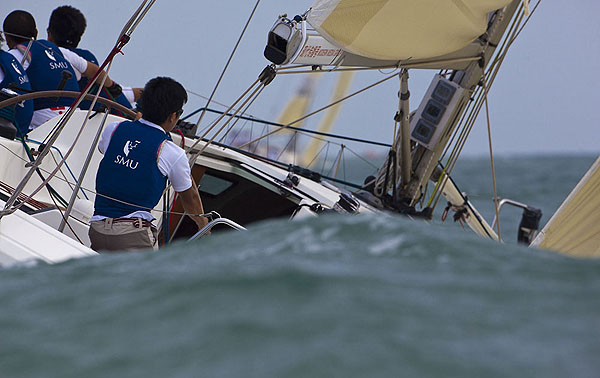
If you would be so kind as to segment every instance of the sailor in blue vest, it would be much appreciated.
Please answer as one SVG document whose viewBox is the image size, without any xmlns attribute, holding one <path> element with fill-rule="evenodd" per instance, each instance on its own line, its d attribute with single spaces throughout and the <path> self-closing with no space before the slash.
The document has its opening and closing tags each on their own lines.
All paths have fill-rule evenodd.
<svg viewBox="0 0 600 378">
<path fill-rule="evenodd" d="M 151 222 L 155 219 L 150 212 L 160 200 L 168 179 L 181 200 L 186 213 L 191 216 L 199 228 L 207 224 L 207 219 L 201 215 L 204 211 L 197 188 L 192 179 L 187 157 L 183 149 L 173 143 L 168 133 L 174 128 L 182 112 L 182 108 L 187 100 L 185 89 L 177 82 L 170 78 L 158 77 L 149 81 L 146 85 L 140 99 L 142 119 L 135 121 L 127 121 L 109 124 L 103 132 L 98 147 L 104 155 L 97 172 L 96 181 L 95 213 L 91 219 L 89 234 L 92 248 L 97 251 L 118 251 L 156 248 L 157 230 Z"/>
<path fill-rule="evenodd" d="M 19 62 L 10 54 L 0 49 L 0 89 L 4 88 L 8 88 L 20 94 L 24 93 L 31 90 L 29 79 L 25 71 Z M 24 136 L 28 131 L 33 112 L 33 99 L 16 104 L 15 109 L 15 125 L 17 128 L 19 136 Z M 0 47 L 3 40 L 0 34 Z"/>
<path fill-rule="evenodd" d="M 18 10 L 10 13 L 4 21 L 3 26 L 7 43 L 10 48 L 9 52 L 19 61 L 24 61 L 23 66 L 28 76 L 33 90 L 40 91 L 62 90 L 79 92 L 79 86 L 77 80 L 82 76 L 93 77 L 99 69 L 97 65 L 88 62 L 74 53 L 66 49 L 61 49 L 52 42 L 45 40 L 37 40 L 37 28 L 32 15 L 25 11 Z M 30 126 L 30 131 L 54 117 L 63 114 L 74 101 L 74 98 L 62 97 L 60 98 L 42 98 L 33 100 L 34 111 Z M 120 94 L 121 88 L 107 76 L 105 83 L 108 89 L 114 90 Z M 30 49 L 27 56 L 24 55 L 30 44 Z M 106 74 L 101 72 L 101 79 Z"/>
<path fill-rule="evenodd" d="M 54 43 L 61 48 L 66 48 L 73 52 L 87 61 L 97 65 L 99 64 L 97 59 L 91 51 L 78 48 L 79 43 L 87 25 L 84 15 L 77 9 L 71 6 L 62 6 L 54 9 L 50 17 L 48 29 L 48 40 Z M 101 96 L 115 101 L 124 106 L 131 109 L 133 103 L 138 99 L 141 92 L 141 88 L 135 88 L 123 87 L 120 95 L 113 97 L 109 91 L 105 88 L 101 91 Z M 84 75 L 79 81 L 80 90 L 84 89 L 89 81 Z M 92 101 L 86 100 L 79 104 L 80 109 L 88 109 Z M 89 93 L 97 93 L 97 87 L 96 87 Z M 113 114 L 121 115 L 118 111 L 113 109 Z"/>
</svg>

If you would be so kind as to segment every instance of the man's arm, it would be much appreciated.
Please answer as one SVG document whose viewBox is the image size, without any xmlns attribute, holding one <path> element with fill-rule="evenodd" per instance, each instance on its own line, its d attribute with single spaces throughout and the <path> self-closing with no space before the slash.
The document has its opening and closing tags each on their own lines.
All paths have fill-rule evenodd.
<svg viewBox="0 0 600 378">
<path fill-rule="evenodd" d="M 100 70 L 99 66 L 93 63 L 88 61 L 86 70 L 81 74 L 86 77 L 92 79 L 96 73 Z M 115 84 L 112 79 L 110 79 L 106 73 L 106 72 L 102 70 L 99 76 L 98 83 L 101 83 L 104 77 L 105 76 L 106 76 L 105 87 L 110 87 L 114 85 Z"/>
<path fill-rule="evenodd" d="M 198 192 L 196 184 L 192 181 L 192 186 L 188 189 L 184 191 L 178 193 L 185 211 L 198 226 L 199 230 L 200 229 L 209 223 L 207 218 L 196 215 L 194 214 L 204 214 L 204 210 L 200 196 Z"/>
</svg>

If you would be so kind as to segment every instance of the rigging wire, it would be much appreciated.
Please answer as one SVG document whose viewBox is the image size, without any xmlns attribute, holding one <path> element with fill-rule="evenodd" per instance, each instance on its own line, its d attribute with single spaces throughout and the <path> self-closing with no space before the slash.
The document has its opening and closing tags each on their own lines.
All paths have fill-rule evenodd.
<svg viewBox="0 0 600 378">
<path fill-rule="evenodd" d="M 324 143 L 320 150 L 318 152 L 307 165 L 307 169 L 311 169 L 310 168 L 315 161 L 321 154 L 323 151 L 327 146 L 327 145 L 328 144 Z"/>
<path fill-rule="evenodd" d="M 147 13 L 156 0 L 153 0 L 144 10 L 140 11 L 146 4 L 148 0 L 145 0 L 140 6 L 134 15 L 129 20 L 117 42 L 97 72 L 81 92 L 69 109 L 61 118 L 51 133 L 47 143 L 44 143 L 49 147 L 57 140 L 60 133 L 65 128 L 68 121 L 74 113 L 77 107 L 99 78 L 104 69 L 108 66 L 108 71 L 114 58 L 130 40 L 130 36 L 141 20 Z M 22 191 L 36 170 L 40 165 L 45 156 L 49 153 L 49 148 L 46 147 L 31 166 L 31 168 L 20 182 L 12 196 L 7 200 L 3 209 L 0 213 L 0 220 L 4 215 L 11 214 L 19 209 L 24 203 L 15 204 L 16 198 Z M 73 143 L 60 163 L 45 181 L 27 197 L 30 199 L 41 190 L 60 169 L 73 150 L 80 137 L 87 122 L 99 95 L 99 92 L 97 92 L 88 111 L 85 121 L 75 138 Z M 101 87 L 103 86 L 108 75 L 103 75 Z M 133 27 L 127 27 L 132 23 Z"/>
<path fill-rule="evenodd" d="M 250 93 L 257 85 L 260 81 L 260 79 L 256 79 L 250 86 L 231 106 L 216 119 L 200 137 L 188 148 L 186 152 L 189 152 L 201 142 L 218 124 L 228 113 L 236 107 L 238 103 Z M 191 165 L 193 162 L 200 154 L 199 153 L 192 156 L 189 161 Z M 247 103 L 247 99 L 242 106 L 243 107 Z M 238 108 L 235 114 L 241 110 Z M 204 113 L 206 111 L 206 107 L 203 110 Z"/>
<path fill-rule="evenodd" d="M 494 60 L 482 79 L 482 83 L 490 83 L 484 88 L 481 86 L 476 88 L 474 95 L 476 100 L 468 105 L 471 110 L 467 110 L 463 115 L 461 122 L 465 121 L 462 130 L 458 129 L 454 135 L 452 141 L 458 134 L 458 139 L 454 147 L 443 172 L 449 175 L 452 171 L 471 131 L 492 85 L 496 78 L 500 68 L 510 48 L 529 20 L 540 4 L 542 0 L 539 0 L 530 15 L 523 21 L 524 14 L 522 3 L 519 9 L 519 15 L 512 23 L 508 33 L 496 55 Z M 447 178 L 443 173 L 439 179 L 428 203 L 428 208 L 434 201 L 434 209 L 441 198 L 441 190 L 444 186 Z M 443 156 L 450 150 L 452 143 L 449 143 Z"/>
<path fill-rule="evenodd" d="M 204 145 L 196 154 L 192 156 L 193 160 L 191 158 L 189 162 L 193 162 L 197 156 L 201 155 L 206 149 L 217 137 L 227 126 L 235 116 L 239 113 L 241 109 L 238 109 L 216 132 L 214 136 L 207 142 Z M 262 84 L 255 88 L 248 98 L 242 103 L 241 108 L 245 107 L 248 103 L 252 104 L 256 99 L 257 96 L 261 93 L 265 86 L 266 85 Z M 206 132 L 204 136 L 206 136 Z"/>
<path fill-rule="evenodd" d="M 187 89 L 186 88 L 186 92 L 194 96 L 207 100 L 210 98 L 208 97 L 191 90 Z M 213 99 L 212 103 L 216 104 L 224 108 L 228 108 L 228 105 Z M 185 120 L 196 114 L 200 111 L 195 111 L 189 114 L 187 114 L 183 117 L 180 119 Z"/>
<path fill-rule="evenodd" d="M 375 165 L 356 152 L 352 149 L 347 146 L 346 145 L 346 150 L 347 150 L 355 156 L 375 169 L 378 169 L 379 167 Z"/>
<path fill-rule="evenodd" d="M 249 123 L 249 121 L 246 121 L 239 129 L 229 144 L 234 145 L 239 135 L 245 130 Z M 251 122 L 250 127 L 253 127 L 253 125 Z"/>
<path fill-rule="evenodd" d="M 323 141 L 324 139 L 319 138 L 313 135 L 321 136 L 329 138 L 339 139 L 344 140 L 389 148 L 393 146 L 390 144 L 358 138 L 351 137 L 330 133 L 328 133 L 291 126 L 287 126 L 283 124 L 264 120 L 257 118 L 253 118 L 241 116 L 235 116 L 243 119 L 248 121 L 265 124 L 276 127 L 297 131 L 298 133 L 308 137 Z M 215 113 L 222 114 L 222 112 L 211 109 L 207 109 L 207 111 Z M 232 116 L 232 114 L 227 114 L 228 116 Z"/>
<path fill-rule="evenodd" d="M 229 66 L 242 39 L 245 34 L 248 27 L 261 1 L 262 0 L 257 0 L 257 1 L 243 29 L 232 52 L 231 53 L 225 66 L 206 104 L 205 108 L 208 108 Z M 195 126 L 199 126 L 206 112 L 206 109 L 201 114 Z"/>
<path fill-rule="evenodd" d="M 290 126 L 300 122 L 323 111 L 355 96 L 370 89 L 383 83 L 397 76 L 395 74 L 387 77 L 344 97 L 310 113 L 299 118 L 294 121 L 287 124 L 280 128 L 249 142 L 241 146 L 242 148 L 248 145 L 256 142 L 260 140 L 276 133 L 284 129 L 286 129 Z"/>
<path fill-rule="evenodd" d="M 262 86 L 259 91 L 254 98 L 250 101 L 246 107 L 239 116 L 234 117 L 232 118 L 237 118 L 224 134 L 218 142 L 222 143 L 230 132 L 245 115 L 256 100 L 262 93 L 262 92 L 266 87 L 267 86 Z"/>
</svg>

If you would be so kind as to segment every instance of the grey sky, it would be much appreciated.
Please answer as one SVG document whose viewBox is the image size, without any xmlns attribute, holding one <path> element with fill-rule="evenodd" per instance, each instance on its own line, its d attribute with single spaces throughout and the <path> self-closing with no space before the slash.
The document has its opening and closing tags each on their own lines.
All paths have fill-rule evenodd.
<svg viewBox="0 0 600 378">
<path fill-rule="evenodd" d="M 598 153 L 600 142 L 597 114 L 593 110 L 598 106 L 600 81 L 597 72 L 600 49 L 600 25 L 595 18 L 600 6 L 596 0 L 580 0 L 573 2 L 542 0 L 542 4 L 512 49 L 489 96 L 495 153 L 506 155 L 517 153 Z M 180 81 L 190 90 L 205 95 L 210 93 L 256 1 L 252 0 L 191 1 L 159 0 L 134 34 L 130 43 L 115 61 L 110 73 L 118 82 L 132 86 L 143 86 L 148 79 L 156 75 L 171 76 Z M 12 10 L 23 9 L 32 13 L 36 19 L 41 38 L 45 38 L 49 15 L 55 7 L 66 4 L 79 8 L 87 16 L 88 28 L 80 46 L 92 50 L 101 61 L 105 58 L 125 22 L 140 2 L 131 0 L 77 1 L 3 0 L 0 6 L 0 16 L 2 20 Z M 302 13 L 312 4 L 312 0 L 262 0 L 257 13 L 216 96 L 220 102 L 230 103 L 250 85 L 267 63 L 262 55 L 267 33 L 278 15 Z M 397 106 L 398 81 L 394 79 L 346 103 L 333 132 L 389 142 L 393 132 L 392 118 Z M 299 76 L 279 76 L 251 109 L 251 113 L 262 118 L 274 119 L 301 81 Z M 488 154 L 485 117 L 482 113 L 465 151 L 469 154 Z M 411 71 L 411 109 L 416 108 L 434 71 Z M 334 77 L 321 80 L 314 107 L 328 103 Z M 356 90 L 383 78 L 382 72 L 357 74 L 352 88 Z M 204 104 L 205 100 L 192 97 L 186 108 L 188 112 Z M 317 116 L 307 127 L 315 127 L 319 120 Z"/>
</svg>

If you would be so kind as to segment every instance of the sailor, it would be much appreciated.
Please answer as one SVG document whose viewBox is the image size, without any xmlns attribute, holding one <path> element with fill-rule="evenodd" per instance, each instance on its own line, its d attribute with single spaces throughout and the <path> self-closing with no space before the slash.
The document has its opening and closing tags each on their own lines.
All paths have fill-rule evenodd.
<svg viewBox="0 0 600 378">
<path fill-rule="evenodd" d="M 54 43 L 61 48 L 70 50 L 89 62 L 98 65 L 98 60 L 92 52 L 84 49 L 78 48 L 79 43 L 87 25 L 85 17 L 79 10 L 71 6 L 66 5 L 56 8 L 51 14 L 47 31 L 48 33 L 48 40 Z M 134 102 L 138 99 L 141 92 L 141 88 L 122 87 L 122 94 L 113 99 L 105 88 L 101 93 L 102 97 L 111 99 L 126 107 L 131 109 Z M 80 90 L 85 88 L 89 80 L 85 76 L 78 79 Z M 79 107 L 82 109 L 89 109 L 91 102 L 87 100 L 81 103 Z M 98 89 L 92 89 L 91 93 L 96 93 Z M 113 113 L 118 114 L 118 111 L 113 109 Z"/>
<path fill-rule="evenodd" d="M 203 216 L 204 210 L 197 188 L 191 176 L 187 157 L 184 151 L 170 140 L 169 132 L 174 128 L 183 111 L 182 107 L 187 100 L 187 94 L 183 86 L 171 78 L 157 77 L 147 82 L 138 104 L 142 114 L 142 120 L 108 124 L 103 132 L 98 147 L 100 152 L 104 154 L 97 171 L 95 207 L 89 230 L 92 250 L 101 251 L 117 251 L 157 248 L 157 228 L 151 223 L 154 219 L 150 212 L 158 203 L 163 193 L 168 178 L 182 202 L 184 209 L 201 229 L 209 221 Z"/>
<path fill-rule="evenodd" d="M 7 43 L 10 49 L 9 51 L 18 61 L 22 62 L 30 81 L 33 91 L 63 90 L 79 92 L 79 86 L 77 81 L 82 75 L 91 78 L 98 72 L 99 66 L 89 62 L 67 49 L 61 49 L 51 42 L 46 40 L 36 40 L 38 34 L 35 21 L 32 15 L 26 11 L 18 10 L 10 13 L 4 21 L 3 26 Z M 34 112 L 29 129 L 32 130 L 54 117 L 63 114 L 73 102 L 72 98 L 42 98 L 34 100 Z M 105 84 L 108 91 L 115 96 L 121 95 L 121 87 L 107 76 Z M 25 60 L 24 55 L 30 44 L 30 49 Z M 101 78 L 106 74 L 102 71 Z"/>
<path fill-rule="evenodd" d="M 0 85 L 0 89 L 8 88 L 19 94 L 23 94 L 31 89 L 29 79 L 25 71 L 19 62 L 9 53 L 0 49 Z M 15 125 L 18 131 L 18 135 L 22 136 L 27 133 L 31 120 L 33 112 L 33 100 L 28 100 L 17 104 L 15 107 Z M 3 38 L 0 33 L 0 48 L 2 47 Z"/>
</svg>

